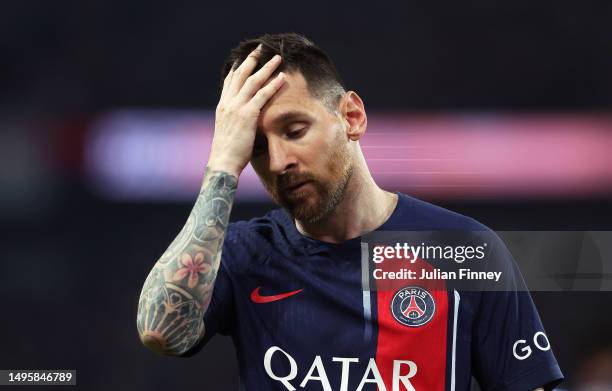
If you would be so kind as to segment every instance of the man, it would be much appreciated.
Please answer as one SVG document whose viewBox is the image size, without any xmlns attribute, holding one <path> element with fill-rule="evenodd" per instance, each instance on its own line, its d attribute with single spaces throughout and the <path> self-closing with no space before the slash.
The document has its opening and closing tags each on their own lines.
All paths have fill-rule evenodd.
<svg viewBox="0 0 612 391">
<path fill-rule="evenodd" d="M 556 384 L 562 377 L 528 293 L 470 292 L 462 296 L 456 291 L 433 291 L 413 286 L 392 292 L 370 290 L 368 249 L 359 238 L 372 231 L 427 230 L 481 230 L 486 228 L 471 219 L 399 193 L 384 192 L 372 179 L 359 144 L 368 124 L 363 102 L 356 92 L 344 90 L 331 59 L 310 41 L 298 34 L 278 34 L 245 41 L 232 51 L 224 67 L 222 93 L 216 110 L 215 133 L 201 191 L 184 228 L 154 266 L 143 287 L 138 310 L 138 330 L 144 346 L 167 355 L 188 356 L 200 350 L 216 332 L 232 336 L 238 352 L 241 390 L 469 390 L 472 373 L 485 390 L 531 390 Z M 241 173 L 249 161 L 275 202 L 284 207 L 261 218 L 228 224 L 234 193 Z M 406 295 L 399 307 L 405 318 L 391 307 L 398 294 Z"/>
</svg>

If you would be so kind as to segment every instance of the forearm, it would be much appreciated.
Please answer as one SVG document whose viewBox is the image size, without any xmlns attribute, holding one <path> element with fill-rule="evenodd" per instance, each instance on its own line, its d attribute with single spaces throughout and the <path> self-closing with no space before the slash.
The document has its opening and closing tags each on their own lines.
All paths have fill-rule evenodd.
<svg viewBox="0 0 612 391">
<path fill-rule="evenodd" d="M 140 337 L 145 346 L 160 353 L 172 355 L 180 355 L 196 344 L 204 336 L 205 328 L 203 316 L 209 305 L 218 269 L 220 264 L 222 247 L 238 180 L 236 176 L 225 172 L 207 169 L 197 201 L 183 229 L 153 267 L 144 284 L 138 305 L 137 325 Z"/>
</svg>

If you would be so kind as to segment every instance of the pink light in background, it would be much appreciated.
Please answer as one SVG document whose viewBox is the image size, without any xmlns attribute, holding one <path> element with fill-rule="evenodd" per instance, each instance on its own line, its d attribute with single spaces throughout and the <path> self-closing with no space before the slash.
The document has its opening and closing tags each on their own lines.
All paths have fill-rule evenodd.
<svg viewBox="0 0 612 391">
<path fill-rule="evenodd" d="M 97 193 L 106 198 L 118 200 L 176 200 L 193 199 L 198 192 L 210 150 L 213 135 L 214 117 L 212 113 L 201 112 L 136 110 L 124 110 L 109 113 L 101 117 L 92 124 L 85 147 L 85 164 L 90 182 Z M 240 179 L 238 195 L 247 199 L 263 199 L 267 195 L 249 164 Z"/>
<path fill-rule="evenodd" d="M 362 144 L 367 161 L 374 176 L 383 186 L 400 188 L 410 192 L 440 198 L 469 197 L 535 197 L 583 196 L 609 193 L 612 189 L 612 117 L 576 117 L 533 115 L 523 116 L 447 115 L 443 116 L 419 116 L 373 117 L 370 121 L 369 130 Z"/>
<path fill-rule="evenodd" d="M 539 197 L 576 197 L 612 194 L 612 116 L 510 115 L 454 115 L 369 115 L 368 131 L 361 144 L 372 173 L 382 187 L 428 198 Z M 212 139 L 214 119 L 211 112 L 120 111 L 107 114 L 95 121 L 89 134 L 85 155 L 90 179 L 99 193 L 113 199 L 146 199 L 169 200 L 193 199 L 199 187 Z M 250 165 L 240 178 L 238 198 L 259 200 L 269 199 Z"/>
</svg>

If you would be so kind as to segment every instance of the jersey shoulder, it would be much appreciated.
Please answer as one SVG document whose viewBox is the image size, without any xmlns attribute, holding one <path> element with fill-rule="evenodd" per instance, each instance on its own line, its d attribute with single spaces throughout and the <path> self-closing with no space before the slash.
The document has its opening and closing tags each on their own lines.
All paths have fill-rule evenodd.
<svg viewBox="0 0 612 391">
<path fill-rule="evenodd" d="M 491 231 L 488 227 L 473 218 L 461 214 L 433 204 L 407 195 L 402 193 L 398 193 L 399 198 L 398 203 L 397 218 L 394 218 L 390 228 L 395 229 L 432 230 L 461 230 L 484 231 Z"/>
</svg>

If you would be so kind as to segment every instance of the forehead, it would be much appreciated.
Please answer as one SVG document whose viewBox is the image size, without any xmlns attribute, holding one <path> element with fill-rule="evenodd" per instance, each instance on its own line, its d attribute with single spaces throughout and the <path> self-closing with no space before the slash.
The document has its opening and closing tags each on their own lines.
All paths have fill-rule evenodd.
<svg viewBox="0 0 612 391">
<path fill-rule="evenodd" d="M 285 73 L 285 83 L 281 88 L 263 107 L 259 116 L 258 125 L 260 129 L 270 129 L 276 126 L 281 122 L 285 122 L 294 117 L 298 118 L 300 113 L 305 117 L 313 117 L 321 115 L 321 110 L 325 111 L 325 108 L 319 99 L 313 97 L 308 89 L 307 82 L 300 72 Z M 288 112 L 294 114 L 293 116 L 287 116 Z"/>
</svg>

